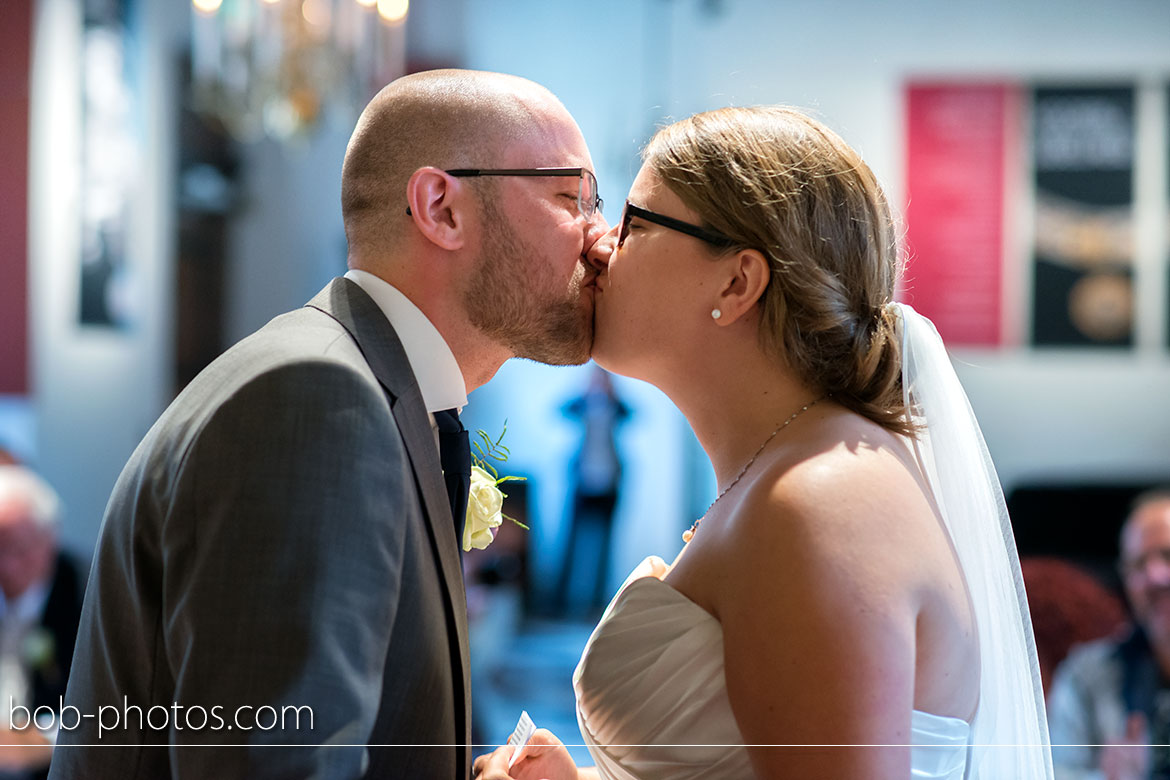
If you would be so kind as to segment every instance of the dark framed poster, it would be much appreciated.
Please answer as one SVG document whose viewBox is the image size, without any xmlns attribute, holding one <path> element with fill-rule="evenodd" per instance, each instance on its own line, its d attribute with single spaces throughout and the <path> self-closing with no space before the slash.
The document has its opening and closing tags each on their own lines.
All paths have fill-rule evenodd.
<svg viewBox="0 0 1170 780">
<path fill-rule="evenodd" d="M 140 176 L 142 123 L 137 48 L 134 44 L 135 23 L 134 0 L 84 0 L 82 63 L 81 245 L 79 292 L 79 323 L 87 325 L 127 328 L 141 302 L 136 300 L 135 269 L 128 252 L 132 197 Z"/>
<path fill-rule="evenodd" d="M 1032 340 L 1036 346 L 1079 346 L 1130 347 L 1134 341 L 1134 220 L 1135 92 L 1132 86 L 1044 88 L 1034 90 L 1032 106 L 1033 176 L 1036 203 L 1033 248 Z"/>
</svg>

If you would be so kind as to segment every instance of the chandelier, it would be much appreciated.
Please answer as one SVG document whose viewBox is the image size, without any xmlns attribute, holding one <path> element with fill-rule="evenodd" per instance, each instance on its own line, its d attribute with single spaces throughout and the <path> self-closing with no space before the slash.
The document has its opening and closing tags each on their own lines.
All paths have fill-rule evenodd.
<svg viewBox="0 0 1170 780">
<path fill-rule="evenodd" d="M 282 141 L 306 135 L 325 117 L 333 115 L 348 125 L 378 88 L 404 73 L 405 67 L 405 23 L 409 0 L 193 0 L 191 63 L 194 108 L 217 119 L 238 139 L 251 142 L 265 136 Z"/>
</svg>

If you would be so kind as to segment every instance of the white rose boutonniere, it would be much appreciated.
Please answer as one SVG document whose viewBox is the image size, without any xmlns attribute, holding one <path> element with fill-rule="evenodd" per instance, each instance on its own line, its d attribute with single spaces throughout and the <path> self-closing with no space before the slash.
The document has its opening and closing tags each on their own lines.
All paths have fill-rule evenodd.
<svg viewBox="0 0 1170 780">
<path fill-rule="evenodd" d="M 504 495 L 497 486 L 496 480 L 489 472 L 478 466 L 473 466 L 471 470 L 470 492 L 466 519 L 463 536 L 463 549 L 469 552 L 472 548 L 485 549 L 494 539 L 494 531 L 502 522 L 502 507 Z"/>
<path fill-rule="evenodd" d="M 503 502 L 507 495 L 500 490 L 499 485 L 509 481 L 523 481 L 525 477 L 501 476 L 488 460 L 506 462 L 511 452 L 501 443 L 506 432 L 506 420 L 504 429 L 495 441 L 482 430 L 477 431 L 478 441 L 472 442 L 473 448 L 470 491 L 462 541 L 462 547 L 465 552 L 474 549 L 484 549 L 494 541 L 496 530 L 506 519 L 527 530 L 527 526 L 502 512 Z"/>
</svg>

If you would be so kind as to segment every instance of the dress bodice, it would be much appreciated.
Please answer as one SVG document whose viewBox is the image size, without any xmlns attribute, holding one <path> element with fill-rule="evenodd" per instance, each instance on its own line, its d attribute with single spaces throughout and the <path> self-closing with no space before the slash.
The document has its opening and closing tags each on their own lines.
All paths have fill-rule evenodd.
<svg viewBox="0 0 1170 780">
<path fill-rule="evenodd" d="M 661 579 L 668 569 L 662 560 L 653 556 L 640 563 L 614 598 L 589 640 L 573 678 L 577 699 L 577 715 L 583 736 L 603 778 L 611 780 L 686 780 L 690 778 L 753 778 L 750 761 L 728 699 L 724 674 L 722 626 L 713 616 Z M 963 720 L 914 711 L 911 720 L 911 777 L 926 780 L 961 780 L 965 774 L 970 726 Z"/>
</svg>

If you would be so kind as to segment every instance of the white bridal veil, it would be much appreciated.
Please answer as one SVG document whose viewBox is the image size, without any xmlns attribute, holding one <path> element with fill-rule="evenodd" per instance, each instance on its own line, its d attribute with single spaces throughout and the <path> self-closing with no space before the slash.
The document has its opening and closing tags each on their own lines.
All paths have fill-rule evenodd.
<svg viewBox="0 0 1170 780">
<path fill-rule="evenodd" d="M 1054 777 L 1040 673 L 1018 557 L 1002 491 L 980 428 L 935 326 L 908 305 L 892 304 L 898 312 L 902 331 L 904 399 L 915 421 L 923 427 L 914 448 L 955 548 L 974 604 L 981 660 L 980 704 L 972 725 L 970 758 L 967 775 L 972 780 L 1028 780 Z"/>
</svg>

